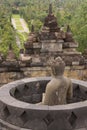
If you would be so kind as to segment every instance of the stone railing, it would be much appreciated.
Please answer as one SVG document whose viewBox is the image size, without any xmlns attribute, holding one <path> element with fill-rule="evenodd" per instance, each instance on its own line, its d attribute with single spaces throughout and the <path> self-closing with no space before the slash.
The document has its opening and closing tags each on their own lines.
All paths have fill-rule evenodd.
<svg viewBox="0 0 87 130">
<path fill-rule="evenodd" d="M 44 93 L 46 85 L 50 80 L 52 78 L 48 77 L 42 77 L 40 78 L 29 78 L 16 81 L 3 86 L 3 87 L 0 88 L 0 120 L 1 130 L 4 130 L 2 129 L 6 128 L 6 130 L 84 130 L 82 129 L 86 130 L 87 122 L 86 123 L 87 117 L 87 83 L 83 81 L 77 80 L 72 80 L 73 86 L 73 91 L 74 95 L 70 104 L 62 105 L 51 106 L 43 105 L 37 105 L 36 103 L 40 102 L 42 99 L 42 94 Z"/>
</svg>

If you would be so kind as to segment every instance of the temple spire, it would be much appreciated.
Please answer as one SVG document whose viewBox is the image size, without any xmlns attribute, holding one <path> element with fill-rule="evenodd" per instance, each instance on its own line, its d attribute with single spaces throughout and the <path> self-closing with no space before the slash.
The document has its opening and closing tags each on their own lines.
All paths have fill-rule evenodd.
<svg viewBox="0 0 87 130">
<path fill-rule="evenodd" d="M 49 4 L 49 14 L 52 14 L 52 4 Z"/>
</svg>

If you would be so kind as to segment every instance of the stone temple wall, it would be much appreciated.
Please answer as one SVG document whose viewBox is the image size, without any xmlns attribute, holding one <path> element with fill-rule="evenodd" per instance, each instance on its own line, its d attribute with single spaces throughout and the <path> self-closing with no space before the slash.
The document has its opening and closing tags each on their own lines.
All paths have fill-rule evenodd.
<svg viewBox="0 0 87 130">
<path fill-rule="evenodd" d="M 16 71 L 12 72 L 13 71 L 8 72 L 3 70 L 0 74 L 0 86 L 3 86 L 1 85 L 6 84 L 10 82 L 24 78 L 35 77 L 49 76 L 51 75 L 51 71 L 50 67 L 24 67 L 26 68 L 21 68 L 20 71 Z M 74 79 L 87 80 L 87 71 L 86 67 L 82 66 L 70 66 L 72 67 L 67 66 L 65 70 L 65 76 L 69 77 Z"/>
</svg>

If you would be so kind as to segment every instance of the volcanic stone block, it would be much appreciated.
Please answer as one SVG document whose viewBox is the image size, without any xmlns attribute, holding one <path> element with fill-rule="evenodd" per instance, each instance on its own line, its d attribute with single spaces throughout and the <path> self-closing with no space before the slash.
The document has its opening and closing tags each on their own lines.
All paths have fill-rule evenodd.
<svg viewBox="0 0 87 130">
<path fill-rule="evenodd" d="M 35 119 L 31 121 L 30 119 L 29 121 L 25 123 L 24 127 L 26 127 L 32 130 L 48 130 L 47 127 L 47 126 L 44 122 L 44 121 L 38 119 Z"/>
<path fill-rule="evenodd" d="M 73 60 L 72 65 L 77 65 L 78 66 L 79 65 L 79 61 L 74 61 Z"/>
<path fill-rule="evenodd" d="M 79 129 L 74 129 L 77 130 L 87 130 L 86 128 L 81 128 Z"/>
<path fill-rule="evenodd" d="M 24 123 L 28 121 L 28 115 L 25 110 L 20 116 L 20 117 Z"/>
<path fill-rule="evenodd" d="M 80 102 L 74 103 L 66 105 L 52 106 L 43 105 L 31 104 L 19 101 L 19 99 L 15 99 L 15 98 L 11 96 L 9 92 L 13 89 L 18 88 L 19 91 L 16 94 L 20 92 L 23 90 L 27 91 L 29 86 L 29 89 L 32 92 L 31 97 L 32 95 L 33 94 L 38 95 L 36 94 L 41 94 L 44 92 L 46 85 L 50 80 L 52 78 L 46 77 L 42 77 L 40 78 L 24 79 L 19 82 L 17 81 L 13 83 L 9 83 L 9 84 L 4 86 L 0 88 L 0 123 L 3 124 L 3 129 L 6 128 L 6 130 L 20 130 L 24 128 L 26 130 L 68 130 L 86 130 L 87 121 L 86 123 L 87 117 L 87 102 L 85 97 L 84 99 L 84 94 L 87 94 L 87 83 L 83 81 L 73 80 L 72 79 L 74 91 L 77 91 L 73 94 L 77 93 L 77 96 L 75 95 L 78 101 L 79 94 L 81 96 L 79 101 L 82 101 Z M 20 86 L 18 87 L 23 83 L 23 85 L 25 85 L 22 90 Z M 26 95 L 22 95 L 20 96 L 24 96 Z"/>
<path fill-rule="evenodd" d="M 54 120 L 52 116 L 48 113 L 44 119 L 43 119 L 47 126 L 49 126 Z"/>
<path fill-rule="evenodd" d="M 60 43 L 56 44 L 58 43 L 49 43 L 51 42 L 45 43 L 43 41 L 42 46 L 42 50 L 45 49 L 49 51 L 50 52 L 61 52 L 62 50 L 62 44 Z"/>
<path fill-rule="evenodd" d="M 72 112 L 69 118 L 69 122 L 72 127 L 75 127 L 76 122 L 77 118 L 77 117 L 74 112 Z"/>
<path fill-rule="evenodd" d="M 4 115 L 7 119 L 9 115 L 10 117 L 10 114 L 9 110 L 7 106 L 5 106 L 5 108 L 3 110 Z"/>
</svg>

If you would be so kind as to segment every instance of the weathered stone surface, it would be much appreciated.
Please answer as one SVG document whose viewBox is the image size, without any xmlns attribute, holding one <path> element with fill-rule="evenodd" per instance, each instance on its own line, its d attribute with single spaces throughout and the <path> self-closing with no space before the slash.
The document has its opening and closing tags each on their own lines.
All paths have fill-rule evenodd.
<svg viewBox="0 0 87 130">
<path fill-rule="evenodd" d="M 72 65 L 76 65 L 79 66 L 79 62 L 77 61 L 73 62 L 72 61 Z"/>
<path fill-rule="evenodd" d="M 63 45 L 64 48 L 77 48 L 78 47 L 78 43 L 74 42 L 64 42 Z"/>
<path fill-rule="evenodd" d="M 84 65 L 82 66 L 78 65 L 74 65 L 70 68 L 73 70 L 79 70 L 84 71 L 85 67 Z"/>
<path fill-rule="evenodd" d="M 51 43 L 53 44 L 49 43 L 42 43 L 42 50 L 45 49 L 49 52 L 61 52 L 62 50 L 62 44 L 60 43 L 56 44 L 58 43 Z"/>
<path fill-rule="evenodd" d="M 16 61 L 17 58 L 16 57 L 15 53 L 13 51 L 11 44 L 9 45 L 9 49 L 6 59 L 6 61 L 10 61 L 8 62 L 12 61 Z"/>
<path fill-rule="evenodd" d="M 82 102 L 79 102 L 66 105 L 50 106 L 41 105 L 31 104 L 19 101 L 20 100 L 18 96 L 16 100 L 14 97 L 15 95 L 12 97 L 9 92 L 11 90 L 17 88 L 18 88 L 19 92 L 25 95 L 25 90 L 27 94 L 29 97 L 30 92 L 34 94 L 34 93 L 38 92 L 39 93 L 43 93 L 45 90 L 46 84 L 52 79 L 49 77 L 40 77 L 42 78 L 37 78 L 25 79 L 11 83 L 0 88 L 0 124 L 2 129 L 0 130 L 4 130 L 6 127 L 6 130 L 54 130 L 55 127 L 55 130 L 85 130 L 87 117 L 87 92 L 86 94 L 87 88 L 87 83 L 83 81 L 77 80 L 72 80 L 73 84 L 74 93 L 73 102 L 80 101 Z M 3 90 L 4 92 L 4 97 L 3 94 Z M 18 93 L 17 91 L 16 95 Z M 63 121 L 63 126 L 62 124 Z M 83 98 L 84 96 L 84 100 Z M 75 99 L 76 97 L 76 101 Z"/>
<path fill-rule="evenodd" d="M 30 130 L 32 129 L 27 129 L 18 127 L 14 125 L 8 123 L 0 119 L 0 130 Z"/>
<path fill-rule="evenodd" d="M 51 74 L 51 68 L 49 67 L 23 67 L 25 68 L 21 68 L 20 72 L 10 72 L 4 71 L 3 73 L 3 70 L 0 74 L 0 86 L 7 83 L 20 79 L 28 77 L 28 78 L 31 77 L 46 76 L 50 76 Z M 73 66 L 66 66 L 64 75 L 70 78 L 73 78 L 83 80 L 87 80 L 87 69 L 83 67 L 85 66 L 84 65 L 82 66 L 75 65 Z"/>
<path fill-rule="evenodd" d="M 66 34 L 66 38 L 64 39 L 66 43 L 67 42 L 74 42 L 74 41 L 71 30 L 69 25 L 68 24 Z"/>
<path fill-rule="evenodd" d="M 81 128 L 79 129 L 74 129 L 77 130 L 87 130 L 86 128 Z"/>
</svg>

